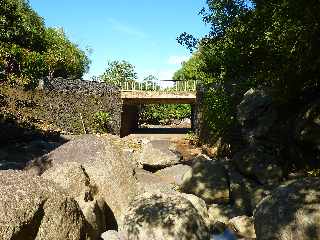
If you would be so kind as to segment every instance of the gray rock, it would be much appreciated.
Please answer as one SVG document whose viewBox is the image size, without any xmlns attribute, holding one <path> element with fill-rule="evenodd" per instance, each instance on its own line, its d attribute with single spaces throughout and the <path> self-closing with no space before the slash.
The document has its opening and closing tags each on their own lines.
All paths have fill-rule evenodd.
<svg viewBox="0 0 320 240">
<path fill-rule="evenodd" d="M 150 239 L 165 240 L 182 239 L 180 240 L 188 239 L 192 240 L 195 239 L 204 240 L 209 239 L 209 233 L 204 221 L 192 204 L 187 200 L 181 196 L 166 194 L 156 194 L 146 193 L 139 196 L 131 203 L 126 215 L 123 227 L 123 233 L 128 240 L 135 239 L 145 240 Z"/>
<path fill-rule="evenodd" d="M 159 176 L 160 178 L 169 183 L 175 184 L 179 186 L 182 184 L 182 179 L 185 173 L 191 169 L 191 166 L 179 164 L 174 166 L 166 168 L 165 168 L 156 172 L 155 175 Z"/>
<path fill-rule="evenodd" d="M 154 174 L 143 169 L 136 168 L 135 171 L 135 175 L 134 175 L 138 182 L 139 191 L 140 193 L 149 192 L 174 192 L 176 187 L 172 184 L 169 183 L 171 182 L 166 181 L 160 177 Z"/>
<path fill-rule="evenodd" d="M 262 240 L 276 239 L 281 240 L 293 239 L 297 240 L 310 239 L 320 239 L 320 178 L 306 178 L 289 183 L 279 187 L 269 196 L 264 199 L 258 206 L 254 214 L 254 223 L 257 239 Z"/>
<path fill-rule="evenodd" d="M 228 177 L 226 171 L 224 167 L 221 163 L 217 161 L 202 160 L 196 162 L 192 167 L 183 177 L 183 182 L 181 186 L 181 191 L 186 193 L 190 193 L 195 195 L 203 199 L 207 204 L 216 203 L 225 203 L 229 202 L 229 190 Z"/>
<path fill-rule="evenodd" d="M 86 226 L 84 217 L 76 201 L 71 198 L 65 193 L 57 188 L 54 184 L 38 177 L 34 177 L 25 172 L 15 171 L 0 171 L 0 238 L 4 240 L 10 240 L 14 239 L 19 240 L 39 239 L 48 240 L 71 240 L 88 239 L 86 236 Z"/>
<path fill-rule="evenodd" d="M 90 183 L 94 184 L 97 193 L 95 199 L 101 198 L 111 209 L 118 224 L 121 224 L 124 212 L 129 203 L 137 193 L 138 189 L 136 179 L 134 178 L 133 163 L 128 159 L 124 158 L 121 148 L 116 141 L 114 136 L 105 135 L 101 136 L 95 135 L 84 135 L 63 145 L 51 152 L 45 157 L 44 161 L 52 163 L 48 166 L 58 166 L 67 162 L 71 163 L 73 162 L 82 166 L 84 172 L 90 180 Z"/>
<path fill-rule="evenodd" d="M 45 179 L 50 180 L 54 182 L 66 191 L 72 197 L 77 201 L 85 217 L 86 221 L 88 225 L 88 230 L 90 239 L 96 239 L 108 228 L 113 228 L 112 224 L 107 226 L 107 223 L 112 223 L 115 219 L 108 219 L 108 212 L 104 206 L 107 205 L 101 197 L 97 196 L 97 187 L 90 179 L 88 175 L 87 175 L 83 166 L 77 163 L 70 162 L 66 162 L 55 166 L 46 171 L 41 177 Z"/>
<path fill-rule="evenodd" d="M 180 153 L 177 152 L 172 144 L 167 140 L 153 140 L 145 144 L 143 144 L 140 152 L 137 152 L 137 156 L 136 158 L 138 162 L 140 165 L 153 167 L 160 168 L 166 167 L 178 164 L 181 160 L 182 157 Z"/>
</svg>

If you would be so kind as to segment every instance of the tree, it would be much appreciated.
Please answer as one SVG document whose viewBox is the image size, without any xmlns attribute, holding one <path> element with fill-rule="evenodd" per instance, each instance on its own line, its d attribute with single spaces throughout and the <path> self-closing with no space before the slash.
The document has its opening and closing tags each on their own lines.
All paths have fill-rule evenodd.
<svg viewBox="0 0 320 240">
<path fill-rule="evenodd" d="M 36 86 L 38 79 L 48 76 L 51 77 L 75 77 L 80 78 L 88 70 L 89 60 L 85 53 L 69 40 L 61 29 L 46 28 L 42 18 L 34 11 L 30 7 L 28 1 L 24 0 L 0 0 L 0 64 L 1 80 L 8 81 L 12 84 L 22 85 L 27 88 Z"/>
<path fill-rule="evenodd" d="M 210 26 L 211 29 L 208 35 L 201 40 L 197 39 L 192 35 L 185 32 L 180 35 L 177 40 L 180 44 L 185 46 L 192 52 L 196 49 L 198 44 L 205 41 L 208 38 L 216 37 L 224 35 L 226 30 L 238 19 L 246 15 L 248 11 L 252 8 L 253 4 L 251 1 L 245 0 L 207 0 L 207 7 L 202 9 L 199 13 L 202 17 L 203 21 Z"/>
<path fill-rule="evenodd" d="M 43 20 L 36 12 L 32 10 L 28 2 L 24 0 L 0 0 L 0 41 L 6 43 L 13 44 L 13 43 L 25 48 L 38 51 L 43 51 L 45 47 L 44 42 L 45 30 L 45 26 Z"/>
<path fill-rule="evenodd" d="M 55 77 L 68 77 L 81 78 L 84 73 L 88 71 L 88 67 L 90 62 L 88 58 L 85 53 L 81 50 L 67 38 L 63 30 L 63 29 L 48 28 L 46 31 L 46 38 L 45 38 L 47 49 L 44 55 L 45 62 L 47 66 L 48 70 L 48 75 L 50 78 Z"/>
<path fill-rule="evenodd" d="M 203 58 L 202 53 L 199 49 L 197 51 L 193 53 L 192 57 L 187 61 L 183 63 L 181 68 L 177 71 L 174 74 L 173 79 L 176 80 L 200 80 L 203 82 L 212 82 L 213 80 L 211 79 L 212 77 L 209 72 L 205 72 L 206 64 Z"/>
<path fill-rule="evenodd" d="M 112 61 L 108 62 L 108 64 L 107 68 L 100 78 L 104 81 L 110 83 L 118 85 L 125 82 L 135 82 L 137 78 L 137 73 L 135 72 L 135 68 L 132 64 L 125 60 L 119 61 L 115 60 L 117 61 Z"/>
</svg>

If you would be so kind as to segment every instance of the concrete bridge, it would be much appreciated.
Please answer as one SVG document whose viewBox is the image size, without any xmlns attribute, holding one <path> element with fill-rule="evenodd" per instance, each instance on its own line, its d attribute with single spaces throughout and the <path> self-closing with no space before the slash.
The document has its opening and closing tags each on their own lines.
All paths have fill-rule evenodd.
<svg viewBox="0 0 320 240">
<path fill-rule="evenodd" d="M 136 83 L 133 83 L 131 89 L 129 84 L 124 83 L 122 86 L 121 97 L 123 104 L 122 114 L 121 119 L 121 136 L 125 136 L 129 134 L 133 131 L 138 128 L 139 114 L 139 109 L 141 105 L 154 104 L 191 104 L 192 113 L 191 122 L 193 127 L 194 119 L 194 106 L 196 102 L 196 83 L 188 81 L 180 81 L 168 80 L 175 82 L 174 86 L 166 89 L 162 89 L 157 85 L 149 82 L 149 86 L 140 85 L 136 86 Z"/>
</svg>

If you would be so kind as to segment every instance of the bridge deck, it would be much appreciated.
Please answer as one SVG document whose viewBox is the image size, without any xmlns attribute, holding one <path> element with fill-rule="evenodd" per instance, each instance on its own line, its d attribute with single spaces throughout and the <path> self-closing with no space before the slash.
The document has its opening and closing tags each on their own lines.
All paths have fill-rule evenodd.
<svg viewBox="0 0 320 240">
<path fill-rule="evenodd" d="M 122 91 L 121 93 L 121 97 L 125 105 L 151 104 L 194 104 L 196 100 L 196 93 L 192 92 L 168 92 L 148 91 Z"/>
</svg>

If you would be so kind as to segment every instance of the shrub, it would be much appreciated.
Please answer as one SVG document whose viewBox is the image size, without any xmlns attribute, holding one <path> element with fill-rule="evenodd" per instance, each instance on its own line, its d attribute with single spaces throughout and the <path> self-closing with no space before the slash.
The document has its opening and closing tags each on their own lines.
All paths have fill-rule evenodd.
<svg viewBox="0 0 320 240">
<path fill-rule="evenodd" d="M 108 132 L 110 124 L 111 118 L 110 114 L 108 112 L 100 111 L 95 113 L 93 119 L 94 117 L 94 122 L 96 127 L 96 131 L 101 133 L 105 133 Z"/>
</svg>

